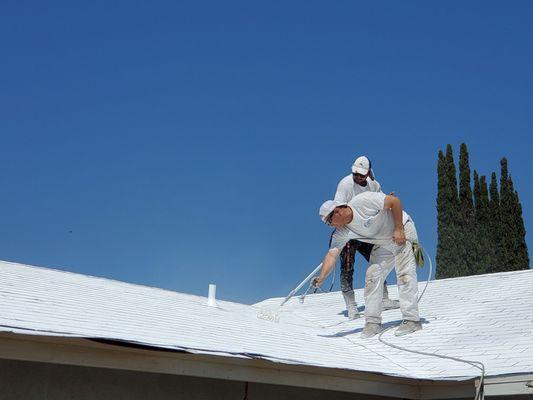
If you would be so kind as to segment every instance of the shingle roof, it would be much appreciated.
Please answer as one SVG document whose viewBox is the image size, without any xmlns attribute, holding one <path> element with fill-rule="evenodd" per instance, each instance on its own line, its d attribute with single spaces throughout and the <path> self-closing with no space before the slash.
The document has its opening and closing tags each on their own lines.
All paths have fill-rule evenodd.
<svg viewBox="0 0 533 400">
<path fill-rule="evenodd" d="M 206 306 L 207 298 L 61 271 L 0 261 L 0 331 L 31 334 L 105 339 L 129 342 L 148 346 L 235 357 L 261 358 L 275 362 L 347 369 L 420 379 L 457 380 L 469 379 L 479 375 L 479 371 L 470 365 L 459 362 L 415 354 L 392 348 L 380 342 L 376 337 L 365 340 L 358 337 L 365 320 L 347 321 L 340 292 L 308 295 L 303 305 L 293 298 L 282 308 L 280 322 L 274 323 L 256 318 L 258 308 L 276 305 L 281 299 L 270 299 L 253 306 L 217 300 L 219 308 Z M 424 329 L 411 335 L 396 338 L 390 330 L 382 336 L 387 341 L 407 348 L 484 362 L 487 376 L 533 373 L 533 270 L 432 281 L 420 305 Z M 390 324 L 401 319 L 399 310 L 384 311 L 384 324 Z M 357 290 L 357 299 L 362 304 L 362 290 Z M 397 289 L 391 287 L 391 297 L 397 298 Z"/>
</svg>

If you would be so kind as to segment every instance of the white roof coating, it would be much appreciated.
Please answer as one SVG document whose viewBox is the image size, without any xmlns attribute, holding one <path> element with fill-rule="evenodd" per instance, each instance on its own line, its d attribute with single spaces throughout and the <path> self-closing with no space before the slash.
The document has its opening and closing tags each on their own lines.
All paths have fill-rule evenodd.
<svg viewBox="0 0 533 400">
<path fill-rule="evenodd" d="M 479 376 L 479 370 L 465 363 L 407 352 L 387 346 L 375 337 L 366 340 L 359 337 L 365 319 L 350 321 L 345 317 L 344 303 L 340 292 L 308 295 L 303 305 L 294 297 L 282 308 L 279 324 L 256 318 L 259 306 L 279 305 L 280 299 L 271 299 L 252 306 L 218 300 L 218 307 L 208 307 L 207 298 L 61 271 L 0 261 L 0 331 L 34 335 L 65 336 L 116 340 L 156 347 L 235 357 L 260 358 L 280 363 L 337 368 L 419 379 L 462 380 Z M 533 270 L 522 271 L 431 281 L 419 307 L 424 330 L 402 337 L 395 337 L 391 329 L 382 338 L 393 344 L 415 350 L 446 355 L 484 363 L 487 377 L 533 373 Z M 383 312 L 384 324 L 389 326 L 402 318 L 398 309 Z M 397 298 L 397 289 L 393 285 L 389 290 L 392 298 Z M 362 290 L 357 290 L 357 301 L 362 304 Z"/>
</svg>

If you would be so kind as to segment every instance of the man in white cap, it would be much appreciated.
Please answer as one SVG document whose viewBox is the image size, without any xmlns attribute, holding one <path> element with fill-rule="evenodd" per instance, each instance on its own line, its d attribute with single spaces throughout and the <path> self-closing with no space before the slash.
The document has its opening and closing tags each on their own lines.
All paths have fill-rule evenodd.
<svg viewBox="0 0 533 400">
<path fill-rule="evenodd" d="M 364 294 L 365 300 L 365 326 L 361 335 L 364 339 L 371 337 L 382 331 L 381 321 L 383 286 L 385 278 L 394 266 L 397 276 L 400 307 L 404 320 L 394 335 L 400 336 L 414 332 L 422 328 L 420 321 L 418 307 L 418 288 L 415 259 L 412 244 L 418 242 L 416 229 L 410 216 L 404 212 L 400 201 L 397 197 L 373 192 L 365 192 L 355 197 L 347 203 L 330 200 L 325 202 L 320 208 L 319 215 L 324 222 L 336 228 L 329 251 L 325 255 L 320 275 L 313 282 L 315 286 L 319 286 L 331 271 L 342 249 L 352 239 L 374 244 L 370 258 L 370 265 L 366 273 Z"/>
<path fill-rule="evenodd" d="M 355 319 L 360 317 L 353 287 L 353 279 L 355 259 L 355 255 L 357 251 L 368 261 L 372 250 L 373 244 L 360 241 L 356 239 L 351 239 L 344 247 L 340 255 L 341 272 L 340 277 L 341 290 L 346 305 L 347 313 L 349 319 Z M 354 162 L 352 166 L 352 174 L 346 176 L 338 184 L 334 199 L 336 201 L 346 203 L 353 199 L 356 196 L 367 191 L 374 192 L 381 192 L 381 187 L 379 183 L 375 178 L 372 170 L 370 160 L 365 156 L 360 156 Z M 399 307 L 398 302 L 389 299 L 387 286 L 385 280 L 383 294 L 383 309 L 393 309 Z"/>
</svg>

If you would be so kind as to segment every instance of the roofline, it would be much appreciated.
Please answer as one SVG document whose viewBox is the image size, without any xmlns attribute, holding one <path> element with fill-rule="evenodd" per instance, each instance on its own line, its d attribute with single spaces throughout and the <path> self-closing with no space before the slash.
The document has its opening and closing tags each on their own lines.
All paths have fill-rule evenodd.
<svg viewBox="0 0 533 400">
<path fill-rule="evenodd" d="M 207 299 L 207 297 L 200 295 L 172 290 L 140 283 L 134 283 L 104 276 L 86 274 L 56 267 L 40 266 L 16 261 L 0 260 L 0 263 L 10 264 L 15 266 L 61 273 L 67 275 L 71 275 L 110 282 L 117 284 L 155 290 L 175 294 L 194 297 L 194 298 Z M 242 305 L 246 305 L 248 304 L 239 303 L 232 301 L 228 301 L 220 299 L 220 301 Z"/>
<path fill-rule="evenodd" d="M 507 271 L 493 272 L 489 273 L 474 275 L 469 275 L 456 277 L 433 279 L 430 281 L 436 281 L 441 282 L 453 280 L 465 280 L 474 279 L 486 276 L 490 276 L 499 275 L 501 276 L 506 275 L 511 275 L 525 273 L 533 273 L 533 269 L 530 265 L 528 269 L 526 269 Z"/>
<path fill-rule="evenodd" d="M 518 375 L 502 376 L 489 378 L 485 378 L 485 396 L 497 396 L 520 395 L 533 395 L 533 374 L 516 374 Z"/>
<path fill-rule="evenodd" d="M 145 347 L 118 343 L 110 344 L 82 338 L 56 337 L 10 333 L 0 333 L 0 358 L 16 360 L 136 371 L 190 376 L 310 388 L 417 400 L 472 397 L 474 393 L 474 380 L 460 381 L 435 381 L 404 378 L 363 372 L 314 366 L 281 364 L 266 360 L 189 353 L 160 349 L 149 349 Z M 505 391 L 508 386 L 498 386 Z"/>
<path fill-rule="evenodd" d="M 430 282 L 437 282 L 439 283 L 447 281 L 456 280 L 464 280 L 475 279 L 486 276 L 501 275 L 510 275 L 524 273 L 533 273 L 533 267 L 530 266 L 528 269 L 509 271 L 497 272 L 475 275 L 469 275 L 465 276 L 455 277 L 436 279 L 431 279 Z M 265 302 L 270 302 L 276 300 L 283 300 L 285 297 L 273 297 L 264 299 L 252 304 L 255 308 Z M 306 296 L 317 296 L 326 295 L 329 293 L 310 293 Z M 354 289 L 356 290 L 360 290 L 364 289 L 364 286 L 360 287 Z M 398 286 L 397 285 L 389 285 L 392 287 Z M 418 283 L 423 283 L 422 281 Z"/>
</svg>

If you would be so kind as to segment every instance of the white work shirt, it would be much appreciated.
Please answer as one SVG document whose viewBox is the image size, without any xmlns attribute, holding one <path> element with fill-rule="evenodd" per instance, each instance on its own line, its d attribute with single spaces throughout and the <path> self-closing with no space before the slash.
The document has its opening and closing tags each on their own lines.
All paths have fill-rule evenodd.
<svg viewBox="0 0 533 400">
<path fill-rule="evenodd" d="M 357 239 L 364 242 L 381 245 L 393 245 L 392 237 L 395 226 L 391 209 L 384 209 L 384 204 L 386 195 L 382 193 L 368 192 L 368 191 L 358 195 L 348 202 L 348 206 L 353 210 L 353 218 L 351 222 L 334 231 L 330 249 L 337 248 L 340 252 L 347 242 L 353 239 Z M 410 218 L 408 214 L 403 211 L 403 223 L 405 224 Z"/>
<path fill-rule="evenodd" d="M 367 177 L 367 186 L 362 186 L 355 183 L 351 174 L 342 179 L 339 183 L 335 195 L 334 200 L 347 203 L 351 201 L 354 197 L 362 193 L 367 192 L 381 192 L 381 187 L 378 181 Z"/>
</svg>

